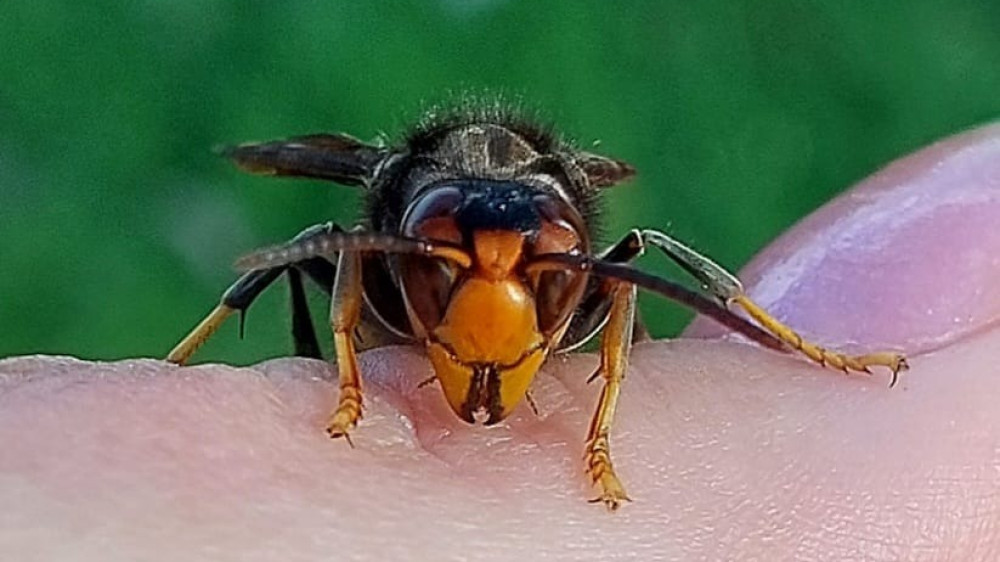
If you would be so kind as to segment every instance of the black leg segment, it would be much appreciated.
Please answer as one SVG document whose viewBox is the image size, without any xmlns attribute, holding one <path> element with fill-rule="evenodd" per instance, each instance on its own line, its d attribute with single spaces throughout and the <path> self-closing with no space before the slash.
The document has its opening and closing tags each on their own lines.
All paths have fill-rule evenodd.
<svg viewBox="0 0 1000 562">
<path fill-rule="evenodd" d="M 314 258 L 290 265 L 251 271 L 243 275 L 223 294 L 220 304 L 171 351 L 166 360 L 180 364 L 185 363 L 190 357 L 232 313 L 239 312 L 241 316 L 241 333 L 242 337 L 243 316 L 259 295 L 284 273 L 288 271 L 292 302 L 292 330 L 296 355 L 320 358 L 321 354 L 315 333 L 309 315 L 301 273 L 305 273 L 328 293 L 332 290 L 335 266 L 322 259 Z M 333 223 L 314 225 L 294 237 L 293 242 L 343 229 Z"/>
</svg>

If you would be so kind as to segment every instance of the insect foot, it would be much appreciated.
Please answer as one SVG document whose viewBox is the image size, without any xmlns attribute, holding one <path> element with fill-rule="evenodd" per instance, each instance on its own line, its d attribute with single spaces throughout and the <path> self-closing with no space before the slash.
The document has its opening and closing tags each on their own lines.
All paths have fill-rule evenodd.
<svg viewBox="0 0 1000 562">
<path fill-rule="evenodd" d="M 356 426 L 357 422 L 362 416 L 361 408 L 362 400 L 360 390 L 353 387 L 346 387 L 342 389 L 338 407 L 330 417 L 326 431 L 331 438 L 343 437 L 352 448 L 354 445 L 350 437 L 350 431 Z"/>
<path fill-rule="evenodd" d="M 585 458 L 586 469 L 594 485 L 600 486 L 600 496 L 589 501 L 593 503 L 601 502 L 611 511 L 616 511 L 624 501 L 633 501 L 628 496 L 612 465 L 608 448 L 607 437 L 598 437 L 588 443 Z"/>
</svg>

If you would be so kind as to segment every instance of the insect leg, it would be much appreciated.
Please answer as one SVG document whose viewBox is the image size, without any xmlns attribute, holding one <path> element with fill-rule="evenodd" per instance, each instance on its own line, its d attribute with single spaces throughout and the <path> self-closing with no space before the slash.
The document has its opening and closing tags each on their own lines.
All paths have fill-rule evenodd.
<svg viewBox="0 0 1000 562">
<path fill-rule="evenodd" d="M 362 397 L 359 370 L 354 340 L 354 334 L 360 320 L 363 298 L 361 272 L 361 259 L 358 253 L 344 251 L 339 256 L 332 295 L 330 319 L 333 332 L 340 392 L 338 406 L 329 419 L 326 432 L 332 437 L 345 437 L 350 444 L 349 432 L 361 417 Z"/>
<path fill-rule="evenodd" d="M 292 332 L 295 356 L 321 359 L 322 355 L 314 328 L 312 323 L 301 273 L 297 268 L 287 268 L 287 277 L 289 282 L 292 313 Z"/>
<path fill-rule="evenodd" d="M 627 367 L 632 338 L 637 290 L 634 285 L 620 282 L 615 284 L 611 297 L 612 301 L 608 322 L 604 329 L 601 345 L 600 367 L 595 375 L 603 378 L 604 383 L 597 407 L 589 428 L 585 452 L 586 469 L 592 480 L 600 489 L 600 496 L 593 501 L 603 502 L 611 511 L 617 509 L 621 502 L 630 500 L 614 470 L 610 454 L 609 437 L 623 378 Z"/>
<path fill-rule="evenodd" d="M 182 340 L 171 350 L 166 359 L 170 362 L 182 365 L 204 344 L 229 316 L 238 311 L 244 311 L 261 292 L 277 279 L 285 268 L 279 267 L 270 269 L 250 271 L 242 276 L 224 293 L 220 303 Z"/>
<path fill-rule="evenodd" d="M 738 279 L 715 262 L 666 234 L 655 230 L 642 230 L 641 234 L 646 243 L 659 249 L 698 280 L 712 294 L 728 306 L 734 304 L 740 307 L 761 326 L 784 342 L 818 363 L 845 371 L 849 370 L 867 372 L 871 366 L 886 366 L 892 371 L 892 384 L 895 384 L 899 371 L 909 368 L 902 353 L 882 352 L 853 356 L 829 350 L 805 340 L 795 331 L 775 318 L 749 298 Z"/>
<path fill-rule="evenodd" d="M 219 304 L 184 338 L 171 350 L 166 359 L 170 362 L 183 365 L 220 326 L 231 315 L 236 312 L 245 312 L 261 293 L 275 281 L 287 269 L 285 265 L 250 271 L 241 276 L 223 295 Z M 304 305 L 304 297 L 301 305 L 296 305 L 296 292 L 301 292 L 301 280 L 297 289 L 294 280 L 290 278 L 292 285 L 293 313 L 293 336 L 298 329 L 303 338 L 308 336 L 304 332 L 309 312 L 299 307 Z M 330 273 L 313 259 L 295 264 L 323 286 L 323 277 L 329 277 Z M 315 225 L 305 230 L 293 239 L 302 240 L 332 231 L 341 231 L 340 227 L 331 223 Z M 299 349 L 299 335 L 295 335 L 297 352 Z M 313 331 L 310 322 L 308 330 Z M 315 342 L 315 334 L 311 337 Z M 303 313 L 307 316 L 302 320 Z"/>
</svg>

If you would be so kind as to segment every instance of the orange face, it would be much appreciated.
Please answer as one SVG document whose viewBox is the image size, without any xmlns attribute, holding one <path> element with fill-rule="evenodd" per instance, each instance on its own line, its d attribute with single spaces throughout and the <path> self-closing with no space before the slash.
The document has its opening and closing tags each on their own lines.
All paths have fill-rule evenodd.
<svg viewBox="0 0 1000 562">
<path fill-rule="evenodd" d="M 470 255 L 472 264 L 468 269 L 459 269 L 453 264 L 425 258 L 407 258 L 402 261 L 404 293 L 412 322 L 425 342 L 430 359 L 447 401 L 457 415 L 468 422 L 496 423 L 509 415 L 521 400 L 551 349 L 557 345 L 583 292 L 586 279 L 581 273 L 547 272 L 530 276 L 524 273 L 533 256 L 546 253 L 579 251 L 586 241 L 574 225 L 557 216 L 547 217 L 541 214 L 535 228 L 521 230 L 510 228 L 461 228 L 454 214 L 433 212 L 425 216 L 411 217 L 409 234 L 464 246 Z"/>
</svg>

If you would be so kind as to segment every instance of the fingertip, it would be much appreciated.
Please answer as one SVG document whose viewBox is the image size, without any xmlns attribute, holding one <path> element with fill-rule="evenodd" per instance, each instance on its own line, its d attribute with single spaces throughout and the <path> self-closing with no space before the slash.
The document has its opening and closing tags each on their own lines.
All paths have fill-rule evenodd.
<svg viewBox="0 0 1000 562">
<path fill-rule="evenodd" d="M 763 307 L 808 337 L 841 347 L 903 349 L 913 353 L 937 348 L 994 325 L 1000 320 L 1000 291 L 990 290 L 1000 275 L 1000 122 L 956 135 L 894 162 L 801 221 L 755 257 L 741 273 L 750 295 Z M 685 332 L 692 337 L 715 337 L 724 331 L 701 318 Z"/>
</svg>

